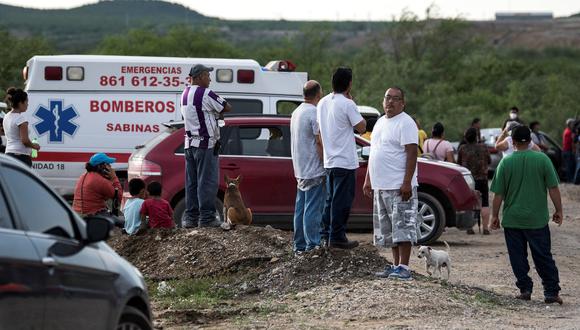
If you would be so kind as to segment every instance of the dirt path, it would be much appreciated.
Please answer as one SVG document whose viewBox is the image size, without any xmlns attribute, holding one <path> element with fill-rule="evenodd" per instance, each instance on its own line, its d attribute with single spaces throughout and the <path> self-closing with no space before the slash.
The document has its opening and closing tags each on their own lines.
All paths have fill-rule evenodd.
<svg viewBox="0 0 580 330">
<path fill-rule="evenodd" d="M 412 256 L 412 267 L 416 272 L 415 281 L 401 282 L 373 278 L 370 274 L 384 265 L 363 264 L 357 276 L 307 287 L 297 286 L 291 281 L 292 289 L 284 290 L 277 294 L 263 292 L 249 295 L 238 295 L 210 309 L 182 311 L 179 318 L 172 310 L 156 308 L 157 324 L 166 329 L 189 329 L 193 328 L 226 329 L 238 328 L 247 329 L 265 328 L 284 329 L 322 328 L 327 329 L 349 328 L 356 329 L 401 328 L 442 328 L 471 329 L 546 328 L 579 329 L 580 325 L 580 196 L 580 186 L 561 185 L 565 216 L 564 226 L 551 226 L 553 251 L 560 274 L 562 291 L 561 295 L 565 302 L 563 306 L 544 304 L 540 280 L 533 267 L 531 271 L 535 290 L 531 302 L 522 302 L 511 298 L 518 292 L 508 260 L 502 231 L 493 232 L 490 236 L 475 235 L 469 236 L 455 229 L 448 229 L 441 238 L 450 244 L 453 265 L 450 283 L 444 283 L 424 276 L 422 260 Z M 363 242 L 363 249 L 370 249 L 371 234 L 357 234 L 350 236 Z M 383 256 L 390 260 L 390 253 L 382 252 Z M 337 267 L 336 272 L 344 271 L 343 266 Z M 374 264 L 376 259 L 369 259 Z"/>
</svg>

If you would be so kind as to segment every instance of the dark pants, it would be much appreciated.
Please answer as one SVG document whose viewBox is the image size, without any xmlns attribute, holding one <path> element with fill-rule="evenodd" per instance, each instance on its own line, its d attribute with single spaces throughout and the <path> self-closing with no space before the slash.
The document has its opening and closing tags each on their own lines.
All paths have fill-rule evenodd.
<svg viewBox="0 0 580 330">
<path fill-rule="evenodd" d="M 8 155 L 14 158 L 19 160 L 25 164 L 29 167 L 32 167 L 32 159 L 30 155 L 17 154 L 11 153 L 6 153 L 6 155 Z"/>
<path fill-rule="evenodd" d="M 209 223 L 216 220 L 216 212 L 215 205 L 218 189 L 218 156 L 214 154 L 213 148 L 209 149 L 204 149 L 192 147 L 185 150 L 186 173 L 186 188 L 185 193 L 186 203 L 186 207 L 182 222 L 184 226 L 191 226 L 200 223 Z"/>
<path fill-rule="evenodd" d="M 574 179 L 576 167 L 576 162 L 574 154 L 570 151 L 563 151 L 562 154 L 563 159 L 566 171 L 566 182 L 573 183 L 574 183 Z"/>
<path fill-rule="evenodd" d="M 331 242 L 342 242 L 347 241 L 346 233 L 347 223 L 355 193 L 356 170 L 351 170 L 340 168 L 327 169 L 326 181 L 327 189 L 327 195 L 322 218 L 321 238 L 329 240 Z"/>
<path fill-rule="evenodd" d="M 528 256 L 527 249 L 529 245 L 536 270 L 541 278 L 545 297 L 552 297 L 557 296 L 560 290 L 558 270 L 551 253 L 551 241 L 549 227 L 547 224 L 544 228 L 538 229 L 518 229 L 504 228 L 504 233 L 510 261 L 516 280 L 516 285 L 520 290 L 520 292 L 532 292 L 533 286 L 532 279 L 527 275 L 530 269 L 527 257 Z"/>
</svg>

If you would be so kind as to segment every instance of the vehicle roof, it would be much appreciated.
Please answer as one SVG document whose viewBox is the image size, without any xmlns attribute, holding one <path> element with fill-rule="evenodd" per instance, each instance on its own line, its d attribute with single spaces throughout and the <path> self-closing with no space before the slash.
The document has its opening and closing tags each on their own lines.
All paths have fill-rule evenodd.
<svg viewBox="0 0 580 330">
<path fill-rule="evenodd" d="M 258 124 L 262 124 L 266 123 L 271 124 L 289 124 L 291 117 L 287 115 L 268 115 L 260 114 L 258 115 L 248 114 L 246 115 L 239 115 L 227 116 L 223 119 L 227 122 L 225 123 L 238 124 L 250 124 L 254 123 Z M 184 120 L 174 121 L 163 123 L 164 126 L 169 127 L 184 127 Z"/>
<path fill-rule="evenodd" d="M 84 63 L 82 64 L 93 63 L 116 63 L 139 64 L 148 64 L 152 63 L 163 64 L 167 63 L 176 64 L 185 64 L 189 65 L 193 62 L 202 64 L 219 65 L 233 65 L 246 67 L 250 66 L 261 67 L 257 61 L 250 59 L 235 59 L 213 58 L 195 58 L 173 57 L 138 56 L 126 56 L 104 55 L 47 55 L 45 56 L 35 56 L 29 60 L 29 62 L 33 60 L 40 62 L 51 62 Z"/>
</svg>

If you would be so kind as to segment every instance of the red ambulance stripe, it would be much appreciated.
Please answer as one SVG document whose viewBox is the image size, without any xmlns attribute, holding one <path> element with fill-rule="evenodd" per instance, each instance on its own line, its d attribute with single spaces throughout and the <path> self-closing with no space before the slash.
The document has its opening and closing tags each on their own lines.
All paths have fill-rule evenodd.
<svg viewBox="0 0 580 330">
<path fill-rule="evenodd" d="M 39 161 L 43 161 L 47 162 L 51 161 L 60 162 L 81 162 L 86 163 L 94 153 L 80 152 L 52 152 L 39 150 L 38 157 L 33 159 L 33 162 Z M 131 153 L 107 153 L 108 156 L 115 158 L 117 163 L 127 163 Z"/>
</svg>

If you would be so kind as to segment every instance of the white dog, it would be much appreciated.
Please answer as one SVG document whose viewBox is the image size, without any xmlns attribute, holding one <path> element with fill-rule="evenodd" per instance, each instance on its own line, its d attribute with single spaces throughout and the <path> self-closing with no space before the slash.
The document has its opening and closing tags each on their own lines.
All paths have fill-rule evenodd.
<svg viewBox="0 0 580 330">
<path fill-rule="evenodd" d="M 433 275 L 435 273 L 435 269 L 439 271 L 439 277 L 442 278 L 441 268 L 444 267 L 447 269 L 447 280 L 449 280 L 450 271 L 451 265 L 449 254 L 450 248 L 447 242 L 443 241 L 447 248 L 447 251 L 433 249 L 427 246 L 420 246 L 418 250 L 418 258 L 425 258 L 425 270 L 429 275 Z M 429 270 L 432 266 L 434 269 L 433 273 Z"/>
</svg>

